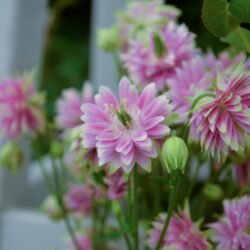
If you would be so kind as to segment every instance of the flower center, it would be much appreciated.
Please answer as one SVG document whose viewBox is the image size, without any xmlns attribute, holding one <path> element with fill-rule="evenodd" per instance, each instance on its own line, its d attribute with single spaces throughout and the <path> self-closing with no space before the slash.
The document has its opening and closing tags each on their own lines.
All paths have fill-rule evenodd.
<svg viewBox="0 0 250 250">
<path fill-rule="evenodd" d="M 128 129 L 130 124 L 131 124 L 132 118 L 128 112 L 126 111 L 125 107 L 124 102 L 121 102 L 120 105 L 120 109 L 115 111 L 117 112 L 116 113 L 117 117 L 122 124 Z"/>
</svg>

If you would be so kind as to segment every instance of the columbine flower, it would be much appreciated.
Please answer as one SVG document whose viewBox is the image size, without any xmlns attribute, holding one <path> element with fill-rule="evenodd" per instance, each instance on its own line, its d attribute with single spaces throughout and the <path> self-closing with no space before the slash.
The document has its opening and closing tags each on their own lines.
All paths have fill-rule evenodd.
<svg viewBox="0 0 250 250">
<path fill-rule="evenodd" d="M 42 106 L 44 101 L 43 95 L 36 92 L 34 87 L 32 84 L 32 80 L 30 75 L 25 75 L 15 78 L 11 78 L 0 81 L 0 132 L 9 139 L 16 139 L 26 133 L 34 134 L 35 133 L 44 130 L 44 118 L 42 110 Z"/>
<path fill-rule="evenodd" d="M 125 180 L 122 169 L 117 171 L 117 172 L 113 174 L 106 177 L 104 181 L 107 186 L 107 197 L 111 200 L 115 200 L 123 198 L 127 191 L 128 185 L 128 184 Z"/>
<path fill-rule="evenodd" d="M 250 86 L 250 76 L 241 74 L 234 74 L 227 80 L 220 79 L 217 83 L 216 98 L 199 108 L 194 114 L 191 122 L 196 128 L 197 134 L 200 139 L 202 147 L 204 145 L 205 150 L 210 152 L 213 157 L 215 153 L 219 156 L 222 153 L 226 154 L 229 149 L 236 151 L 240 150 L 243 139 L 244 132 L 250 133 L 250 94 L 249 90 Z"/>
<path fill-rule="evenodd" d="M 155 30 L 161 26 L 166 25 L 169 20 L 173 20 L 174 21 L 178 18 L 180 14 L 180 10 L 173 6 L 169 5 L 165 5 L 162 0 L 154 0 L 156 1 L 142 2 L 136 1 L 128 4 L 127 9 L 124 11 L 117 14 L 118 23 L 118 27 L 122 36 L 127 40 L 131 38 L 137 37 L 142 32 L 148 31 L 153 29 Z"/>
<path fill-rule="evenodd" d="M 168 249 L 168 246 L 170 249 L 187 250 L 204 250 L 208 249 L 208 244 L 204 237 L 193 222 L 191 220 L 183 211 L 178 214 L 173 215 L 170 221 L 168 229 L 163 239 L 162 247 Z M 164 224 L 166 218 L 166 214 L 161 214 L 158 218 L 153 224 L 153 228 L 149 231 L 149 235 L 148 244 L 152 249 L 156 247 L 160 237 Z"/>
<path fill-rule="evenodd" d="M 84 185 L 76 184 L 78 185 L 71 186 L 70 189 L 66 195 L 65 200 L 66 206 L 68 210 L 75 213 L 84 215 L 88 215 L 91 213 L 93 200 L 95 193 L 92 187 L 88 185 Z"/>
<path fill-rule="evenodd" d="M 92 244 L 91 240 L 87 235 L 80 233 L 79 232 L 76 236 L 76 239 L 79 249 L 76 248 L 74 243 L 73 243 L 71 239 L 70 238 L 67 242 L 69 249 L 70 250 L 92 250 Z"/>
<path fill-rule="evenodd" d="M 138 84 L 145 85 L 151 82 L 155 82 L 158 90 L 163 89 L 167 84 L 167 80 L 171 78 L 175 75 L 175 69 L 181 66 L 184 61 L 188 61 L 196 55 L 196 50 L 194 48 L 194 35 L 190 33 L 185 25 L 178 25 L 173 22 L 169 22 L 169 24 L 162 28 L 159 34 L 152 33 L 151 32 L 148 45 L 140 41 L 132 41 L 129 45 L 128 51 L 122 55 L 122 60 L 132 79 Z M 161 53 L 157 53 L 157 46 L 161 43 Z"/>
<path fill-rule="evenodd" d="M 239 185 L 243 187 L 248 185 L 249 183 L 250 185 L 250 159 L 248 159 L 245 163 L 236 165 L 234 169 L 235 170 L 236 180 Z"/>
<path fill-rule="evenodd" d="M 245 57 L 244 53 L 240 53 L 234 56 L 231 56 L 228 51 L 224 51 L 219 54 L 218 57 L 215 56 L 213 52 L 210 51 L 204 58 L 205 63 L 207 68 L 212 72 L 215 77 L 216 75 L 216 71 L 218 70 L 222 72 L 227 75 L 231 73 L 233 69 L 243 61 Z"/>
<path fill-rule="evenodd" d="M 177 68 L 175 76 L 167 81 L 170 89 L 167 94 L 173 106 L 174 111 L 178 114 L 181 122 L 185 122 L 187 119 L 188 112 L 190 109 L 192 102 L 200 93 L 205 91 L 209 88 L 211 84 L 210 79 L 206 71 L 205 65 L 200 57 L 198 57 L 189 62 L 184 62 L 181 68 Z"/>
<path fill-rule="evenodd" d="M 233 250 L 237 250 L 250 249 L 250 237 L 249 233 L 250 223 L 250 197 L 245 196 L 241 198 L 236 199 L 229 201 L 229 200 L 224 202 L 224 215 L 220 221 L 213 223 L 209 225 L 213 232 L 212 240 L 217 244 L 217 248 L 215 249 L 222 250 L 228 249 Z"/>
<path fill-rule="evenodd" d="M 150 170 L 150 159 L 157 156 L 156 148 L 154 141 L 161 139 L 170 133 L 170 129 L 163 123 L 170 110 L 167 98 L 163 96 L 156 97 L 156 91 L 155 84 L 150 84 L 144 89 L 140 95 L 128 79 L 124 77 L 120 82 L 119 98 L 116 98 L 112 92 L 107 87 L 101 87 L 100 92 L 95 98 L 95 104 L 85 104 L 81 107 L 84 113 L 83 118 L 84 123 L 83 128 L 83 143 L 85 148 L 96 148 L 99 160 L 99 166 L 110 164 L 112 172 L 122 167 L 126 172 L 130 172 L 136 162 L 146 170 Z"/>
<path fill-rule="evenodd" d="M 65 129 L 73 128 L 77 126 L 82 124 L 80 117 L 81 117 L 82 113 L 80 108 L 83 103 L 89 103 L 93 102 L 93 93 L 91 85 L 89 83 L 85 83 L 82 92 L 81 96 L 74 88 L 68 89 L 63 91 L 63 94 L 62 98 L 58 100 L 57 104 L 57 108 L 58 114 L 56 118 L 57 123 L 60 128 Z"/>
</svg>

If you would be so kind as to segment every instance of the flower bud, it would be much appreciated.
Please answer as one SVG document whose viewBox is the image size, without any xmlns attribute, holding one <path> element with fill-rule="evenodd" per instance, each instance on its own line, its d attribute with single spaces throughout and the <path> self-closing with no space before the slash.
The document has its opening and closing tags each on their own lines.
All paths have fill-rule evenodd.
<svg viewBox="0 0 250 250">
<path fill-rule="evenodd" d="M 20 146 L 17 142 L 13 141 L 9 141 L 11 142 L 6 143 L 2 149 L 0 149 L 0 165 L 14 171 L 18 169 L 22 164 L 23 160 L 23 154 L 22 150 Z"/>
<path fill-rule="evenodd" d="M 55 220 L 60 220 L 62 217 L 62 212 L 55 197 L 53 195 L 49 195 L 51 196 L 46 197 L 41 206 L 41 210 L 52 219 Z"/>
<path fill-rule="evenodd" d="M 118 30 L 116 26 L 112 26 L 111 28 L 107 29 L 100 29 L 97 34 L 98 46 L 99 47 L 105 51 L 110 52 L 112 52 L 118 49 L 121 45 L 121 41 L 119 41 Z"/>
<path fill-rule="evenodd" d="M 64 153 L 64 149 L 62 143 L 61 143 L 57 141 L 52 141 L 51 144 L 50 148 L 50 152 L 53 157 L 58 158 L 62 157 Z"/>
<path fill-rule="evenodd" d="M 167 170 L 170 174 L 173 171 L 181 170 L 179 171 L 184 172 L 188 156 L 188 151 L 187 147 L 185 143 L 181 138 L 174 136 L 172 136 L 165 141 L 163 145 L 162 152 L 162 156 L 164 164 L 167 169 Z"/>
<path fill-rule="evenodd" d="M 223 192 L 220 186 L 216 184 L 213 184 L 209 183 L 204 186 L 203 191 L 204 194 L 208 199 L 212 201 L 216 201 L 220 200 L 223 196 Z"/>
</svg>

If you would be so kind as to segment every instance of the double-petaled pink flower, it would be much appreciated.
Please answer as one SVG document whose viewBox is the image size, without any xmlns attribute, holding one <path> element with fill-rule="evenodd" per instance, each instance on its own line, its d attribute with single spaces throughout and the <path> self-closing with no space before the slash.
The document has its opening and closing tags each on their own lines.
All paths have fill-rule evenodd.
<svg viewBox="0 0 250 250">
<path fill-rule="evenodd" d="M 166 233 L 163 238 L 162 249 L 168 249 L 189 250 L 208 250 L 208 244 L 205 238 L 194 223 L 191 220 L 183 211 L 178 214 L 174 214 L 170 220 L 169 226 Z M 161 233 L 163 229 L 165 220 L 166 218 L 166 214 L 161 214 L 158 218 L 153 224 L 153 228 L 149 232 L 148 245 L 152 248 L 156 248 L 157 245 L 160 238 Z"/>
<path fill-rule="evenodd" d="M 149 34 L 149 39 L 148 44 L 138 40 L 134 40 L 130 42 L 128 49 L 122 56 L 122 61 L 130 76 L 136 84 L 145 85 L 151 82 L 155 83 L 158 90 L 164 89 L 167 85 L 168 80 L 174 76 L 176 68 L 181 67 L 184 61 L 188 61 L 194 57 L 196 53 L 196 49 L 194 47 L 194 35 L 190 33 L 185 25 L 179 25 L 173 22 L 169 22 L 164 28 L 160 29 L 157 35 L 162 41 L 164 47 L 161 56 L 157 55 L 156 50 L 157 43 L 154 38 L 155 34 L 153 33 Z"/>
<path fill-rule="evenodd" d="M 110 165 L 112 172 L 122 167 L 125 172 L 130 172 L 137 162 L 144 170 L 150 170 L 151 159 L 157 156 L 155 141 L 161 140 L 170 133 L 170 130 L 164 122 L 170 111 L 170 107 L 166 96 L 156 96 L 156 89 L 155 84 L 149 84 L 139 95 L 134 85 L 132 85 L 128 79 L 124 77 L 120 82 L 119 93 L 119 99 L 107 87 L 101 87 L 98 95 L 96 95 L 94 104 L 83 104 L 82 109 L 84 114 L 82 118 L 84 122 L 83 129 L 83 144 L 85 148 L 96 148 L 100 166 L 107 164 Z"/>
<path fill-rule="evenodd" d="M 221 250 L 246 250 L 250 249 L 250 237 L 249 233 L 250 223 L 250 196 L 245 196 L 238 199 L 230 200 L 224 202 L 224 215 L 220 221 L 210 224 L 209 226 L 212 230 L 212 240 L 216 243 L 217 247 L 216 249 Z"/>
<path fill-rule="evenodd" d="M 93 202 L 95 194 L 95 190 L 89 185 L 83 185 L 78 184 L 71 186 L 68 192 L 65 197 L 65 202 L 67 209 L 71 212 L 83 215 L 89 215 L 91 213 L 92 209 Z"/>
<path fill-rule="evenodd" d="M 89 83 L 85 83 L 81 94 L 76 90 L 72 88 L 70 89 L 64 90 L 63 93 L 62 98 L 57 101 L 57 109 L 58 115 L 57 113 L 56 121 L 59 127 L 63 129 L 66 129 L 73 128 L 82 124 L 82 122 L 80 118 L 82 114 L 81 107 L 82 103 L 89 103 L 93 102 L 93 91 L 91 86 Z"/>
<path fill-rule="evenodd" d="M 43 112 L 42 110 L 43 100 L 42 94 L 37 93 L 33 85 L 32 80 L 30 75 L 23 75 L 16 78 L 11 78 L 0 81 L 0 132 L 9 139 L 16 139 L 26 133 L 31 134 L 38 132 L 43 130 L 45 124 Z"/>
<path fill-rule="evenodd" d="M 215 154 L 219 157 L 221 153 L 227 154 L 229 150 L 238 151 L 241 147 L 241 146 L 245 132 L 250 134 L 250 76 L 242 74 L 232 74 L 229 80 L 217 79 L 217 86 L 218 88 L 215 92 L 215 98 L 211 100 L 196 111 L 194 113 L 192 120 L 193 125 L 196 129 L 197 134 L 200 139 L 202 145 L 213 157 Z"/>
<path fill-rule="evenodd" d="M 174 111 L 179 115 L 179 119 L 181 122 L 185 122 L 193 100 L 201 93 L 208 90 L 211 84 L 209 75 L 206 71 L 206 68 L 204 63 L 200 57 L 198 57 L 189 62 L 184 62 L 181 68 L 176 68 L 176 72 L 174 77 L 168 80 L 169 91 L 167 92 L 167 96 L 168 96 L 173 106 Z"/>
<path fill-rule="evenodd" d="M 107 195 L 108 199 L 113 200 L 118 200 L 124 197 L 126 193 L 128 188 L 128 184 L 124 177 L 123 171 L 120 168 L 118 171 L 111 175 L 108 175 L 104 180 L 104 181 L 107 186 Z"/>
</svg>

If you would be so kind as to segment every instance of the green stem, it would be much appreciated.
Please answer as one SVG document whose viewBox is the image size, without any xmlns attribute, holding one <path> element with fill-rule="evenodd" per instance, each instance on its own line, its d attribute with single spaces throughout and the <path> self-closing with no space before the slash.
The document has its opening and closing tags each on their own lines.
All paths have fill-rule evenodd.
<svg viewBox="0 0 250 250">
<path fill-rule="evenodd" d="M 131 177 L 133 178 L 132 197 L 132 222 L 133 220 L 132 229 L 132 234 L 134 242 L 134 250 L 139 250 L 139 246 L 138 227 L 138 189 L 137 191 L 138 185 L 138 168 L 137 163 L 134 167 L 133 172 Z"/>
<path fill-rule="evenodd" d="M 175 206 L 176 195 L 177 191 L 178 184 L 180 177 L 180 173 L 179 171 L 176 173 L 174 173 L 172 179 L 170 196 L 169 203 L 166 220 L 165 221 L 160 237 L 158 243 L 156 247 L 156 250 L 160 250 L 165 234 L 167 233 L 167 229 L 169 225 L 172 214 L 172 212 Z"/>
</svg>

